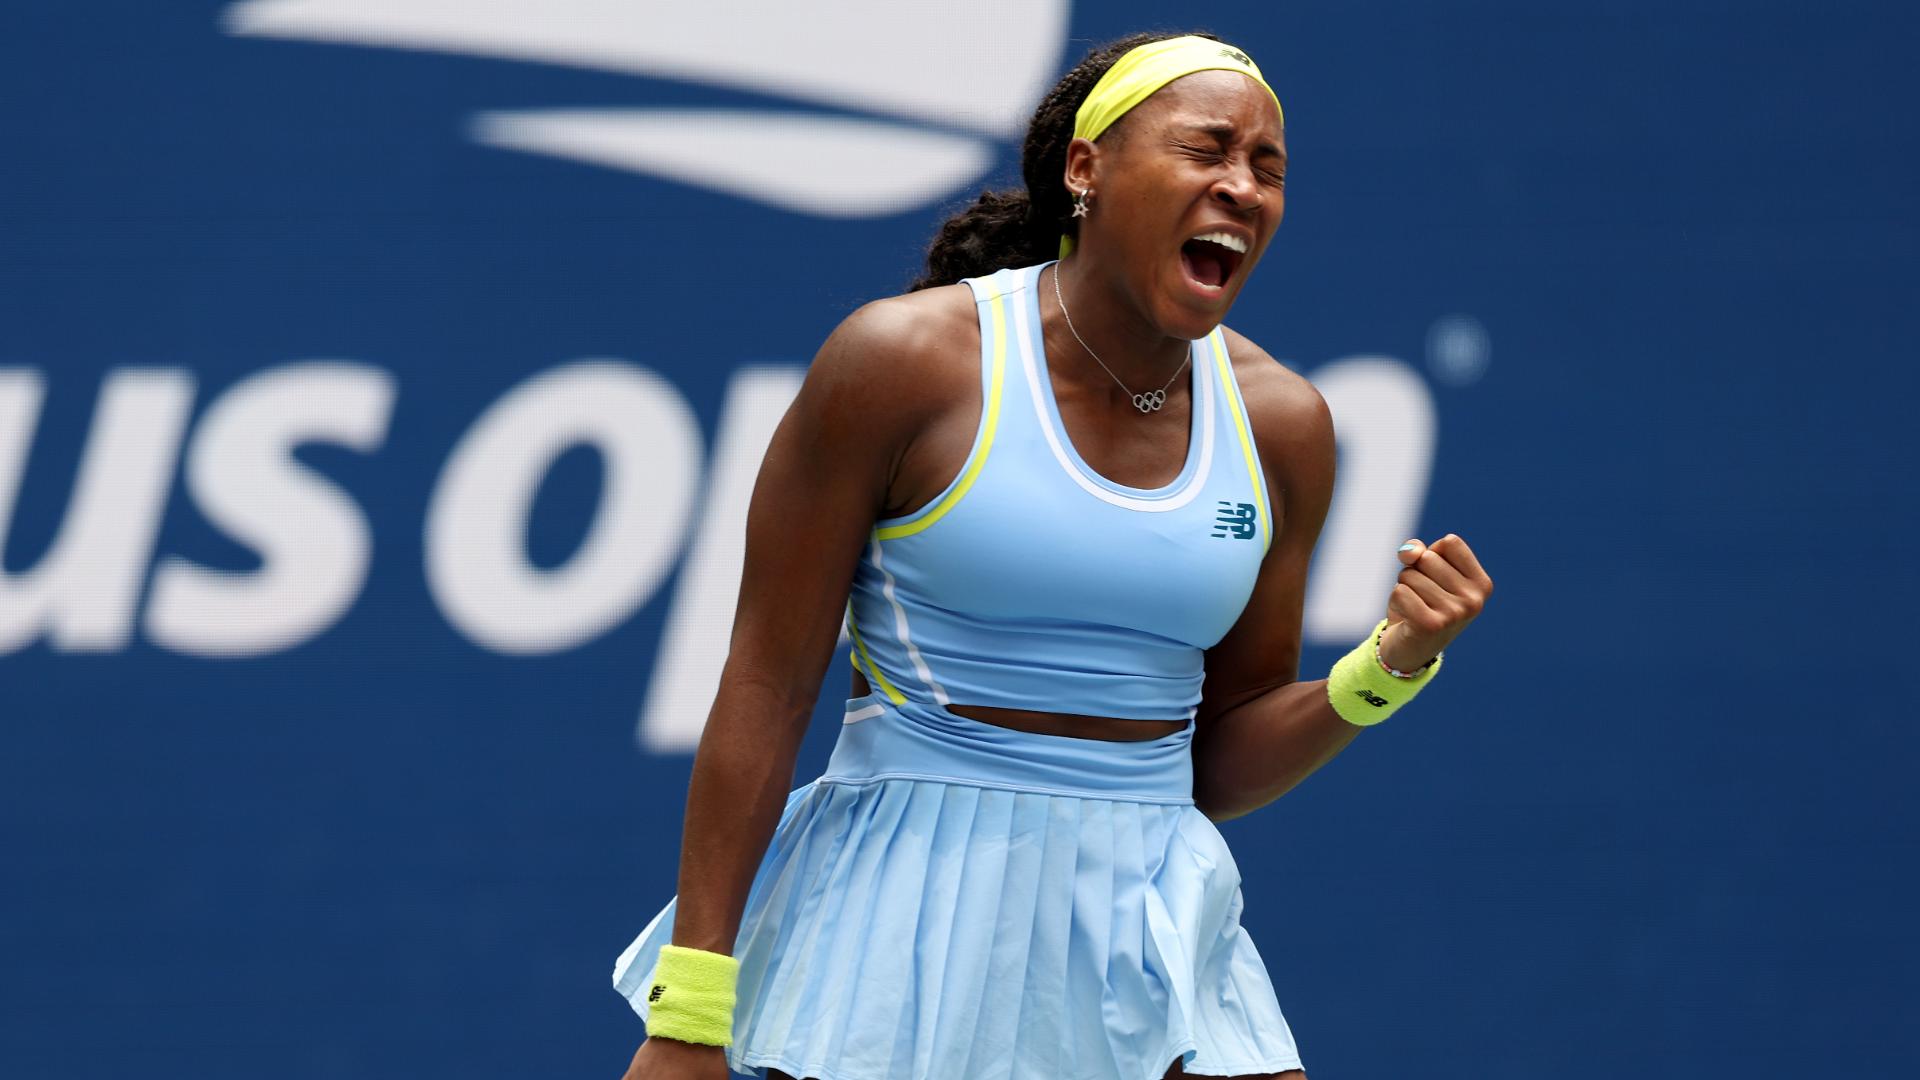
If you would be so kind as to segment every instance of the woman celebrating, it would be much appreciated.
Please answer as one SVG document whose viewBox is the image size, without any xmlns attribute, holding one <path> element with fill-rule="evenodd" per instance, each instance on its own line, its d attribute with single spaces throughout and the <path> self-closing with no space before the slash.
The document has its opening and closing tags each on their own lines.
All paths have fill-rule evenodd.
<svg viewBox="0 0 1920 1080">
<path fill-rule="evenodd" d="M 827 340 L 766 455 L 749 514 L 746 564 L 729 658 L 693 769 L 676 898 L 619 959 L 614 983 L 649 1023 L 628 1078 L 723 1078 L 728 1068 L 816 1080 L 1149 1080 L 1177 1074 L 1301 1078 L 1299 1056 L 1256 948 L 1240 925 L 1239 872 L 1213 824 L 1273 801 L 1432 679 L 1442 650 L 1478 612 L 1492 584 L 1462 539 L 1407 543 L 1383 623 L 1322 681 L 1296 681 L 1306 569 L 1333 490 L 1332 422 L 1317 392 L 1221 322 L 1282 220 L 1286 159 L 1279 101 L 1245 53 L 1204 35 L 1131 38 L 1092 52 L 1040 104 L 1023 149 L 1024 194 L 986 196 L 943 227 L 915 291 L 862 307 Z M 797 749 L 844 617 L 857 676 L 840 737 L 824 776 L 788 797 Z"/>
</svg>

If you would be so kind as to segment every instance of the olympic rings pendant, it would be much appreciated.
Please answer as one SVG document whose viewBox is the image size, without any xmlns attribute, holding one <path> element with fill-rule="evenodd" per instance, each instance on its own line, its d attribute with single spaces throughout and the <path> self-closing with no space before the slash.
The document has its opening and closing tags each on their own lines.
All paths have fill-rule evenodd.
<svg viewBox="0 0 1920 1080">
<path fill-rule="evenodd" d="M 1139 411 L 1144 414 L 1160 410 L 1166 401 L 1166 395 L 1164 389 L 1160 389 L 1145 393 L 1135 394 L 1132 399 L 1134 404 Z"/>
</svg>

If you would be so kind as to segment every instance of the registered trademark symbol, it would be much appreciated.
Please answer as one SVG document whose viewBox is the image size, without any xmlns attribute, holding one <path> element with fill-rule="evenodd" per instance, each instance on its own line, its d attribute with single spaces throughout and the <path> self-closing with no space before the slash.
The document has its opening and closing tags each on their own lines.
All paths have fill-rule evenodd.
<svg viewBox="0 0 1920 1080">
<path fill-rule="evenodd" d="M 1490 339 L 1486 329 L 1474 316 L 1463 314 L 1449 314 L 1435 321 L 1428 332 L 1426 344 L 1427 363 L 1435 378 L 1442 383 L 1456 388 L 1472 385 L 1484 377 L 1490 364 Z"/>
</svg>

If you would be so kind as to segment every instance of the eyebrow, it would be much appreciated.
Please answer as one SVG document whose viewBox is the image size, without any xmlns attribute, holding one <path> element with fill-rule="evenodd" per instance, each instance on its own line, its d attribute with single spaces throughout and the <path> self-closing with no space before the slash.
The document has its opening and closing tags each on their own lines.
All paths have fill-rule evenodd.
<svg viewBox="0 0 1920 1080">
<path fill-rule="evenodd" d="M 1210 136 L 1222 143 L 1230 141 L 1236 130 L 1230 125 L 1197 123 L 1187 125 L 1186 130 Z M 1284 166 L 1287 160 L 1286 152 L 1273 142 L 1263 140 L 1255 148 L 1255 156 L 1276 156 Z"/>
</svg>

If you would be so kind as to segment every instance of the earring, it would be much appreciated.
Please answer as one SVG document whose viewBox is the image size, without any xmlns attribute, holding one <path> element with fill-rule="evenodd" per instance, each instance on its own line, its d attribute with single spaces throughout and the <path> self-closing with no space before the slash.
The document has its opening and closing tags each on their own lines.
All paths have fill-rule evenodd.
<svg viewBox="0 0 1920 1080">
<path fill-rule="evenodd" d="M 1090 209 L 1090 202 L 1093 196 L 1092 188 L 1076 192 L 1072 213 L 1073 218 L 1083 218 L 1088 216 Z"/>
</svg>

